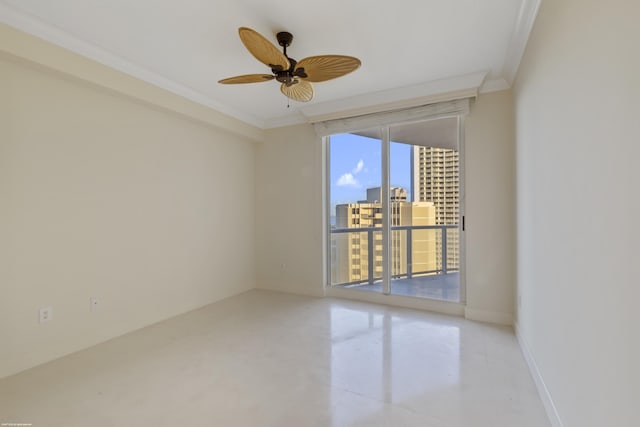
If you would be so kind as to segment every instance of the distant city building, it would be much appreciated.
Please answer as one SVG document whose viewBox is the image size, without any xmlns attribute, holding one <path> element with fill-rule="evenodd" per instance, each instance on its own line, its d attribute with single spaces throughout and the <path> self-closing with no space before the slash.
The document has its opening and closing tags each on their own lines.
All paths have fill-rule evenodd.
<svg viewBox="0 0 640 427">
<path fill-rule="evenodd" d="M 360 233 L 354 232 L 332 234 L 332 283 L 348 283 L 368 281 L 370 272 L 377 279 L 382 277 L 383 271 L 382 248 L 382 231 L 364 231 Z M 367 200 L 356 203 L 336 205 L 336 228 L 357 228 L 382 227 L 382 205 L 380 201 L 380 187 L 367 189 Z M 404 188 L 392 187 L 390 191 L 390 226 L 406 226 L 435 225 L 435 206 L 429 202 L 407 202 L 407 192 Z M 411 271 L 415 273 L 433 271 L 437 269 L 437 242 L 439 230 L 411 230 L 411 250 L 410 257 Z M 407 230 L 392 230 L 390 242 L 391 258 L 391 273 L 394 277 L 407 275 L 408 249 Z"/>
<path fill-rule="evenodd" d="M 407 201 L 407 193 L 405 189 L 400 187 L 391 187 L 389 190 L 389 197 L 391 202 L 400 201 Z M 376 187 L 367 189 L 367 198 L 366 202 L 373 203 L 381 203 L 381 187 Z"/>
<path fill-rule="evenodd" d="M 415 145 L 412 151 L 412 169 L 411 173 L 412 179 L 412 200 L 420 202 L 432 202 L 435 208 L 435 223 L 439 225 L 458 225 L 460 218 L 459 202 L 460 188 L 459 154 L 458 150 L 421 146 Z M 447 236 L 447 263 L 449 269 L 459 269 L 459 231 L 449 229 Z M 441 238 L 439 238 L 437 254 L 439 266 L 441 262 Z"/>
</svg>

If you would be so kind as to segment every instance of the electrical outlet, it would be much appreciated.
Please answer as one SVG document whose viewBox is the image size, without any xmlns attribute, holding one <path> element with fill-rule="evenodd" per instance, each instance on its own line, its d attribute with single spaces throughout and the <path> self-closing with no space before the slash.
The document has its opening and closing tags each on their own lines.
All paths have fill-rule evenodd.
<svg viewBox="0 0 640 427">
<path fill-rule="evenodd" d="M 90 311 L 93 312 L 97 311 L 98 307 L 98 299 L 95 297 L 90 297 Z"/>
<path fill-rule="evenodd" d="M 39 309 L 39 323 L 43 323 L 48 322 L 52 320 L 53 312 L 53 308 L 50 306 L 46 307 L 43 307 Z"/>
</svg>

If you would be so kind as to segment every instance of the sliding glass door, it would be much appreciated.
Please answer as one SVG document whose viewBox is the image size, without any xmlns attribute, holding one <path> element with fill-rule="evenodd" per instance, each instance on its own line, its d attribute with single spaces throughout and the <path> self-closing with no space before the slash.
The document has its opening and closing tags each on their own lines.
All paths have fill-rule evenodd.
<svg viewBox="0 0 640 427">
<path fill-rule="evenodd" d="M 460 142 L 461 136 L 460 117 L 455 116 L 398 125 L 382 126 L 362 131 L 331 135 L 328 139 L 329 243 L 329 285 L 339 287 L 407 296 L 458 302 L 464 300 L 460 277 L 462 203 Z"/>
<path fill-rule="evenodd" d="M 460 189 L 460 155 L 457 117 L 426 121 L 390 127 L 391 152 L 390 163 L 391 189 L 389 202 L 391 207 L 391 248 L 390 261 L 392 294 L 430 298 L 451 301 L 460 301 L 460 220 L 461 216 Z"/>
</svg>

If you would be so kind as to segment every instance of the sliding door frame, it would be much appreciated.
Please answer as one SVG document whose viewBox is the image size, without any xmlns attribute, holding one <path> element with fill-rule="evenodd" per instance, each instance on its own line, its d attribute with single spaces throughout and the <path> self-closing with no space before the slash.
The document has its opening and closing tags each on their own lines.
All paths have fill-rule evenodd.
<svg viewBox="0 0 640 427">
<path fill-rule="evenodd" d="M 389 194 L 390 188 L 390 129 L 394 126 L 448 118 L 457 118 L 457 133 L 459 157 L 459 243 L 460 247 L 459 252 L 459 295 L 460 299 L 458 303 L 427 299 L 426 300 L 437 304 L 441 303 L 447 305 L 457 304 L 463 307 L 466 301 L 466 269 L 465 178 L 465 115 L 467 111 L 435 114 L 429 117 L 423 117 L 404 120 L 388 121 L 377 126 L 369 126 L 362 128 L 347 126 L 344 130 L 334 129 L 332 133 L 326 133 L 326 129 L 319 131 L 323 146 L 324 177 L 323 181 L 324 191 L 324 213 L 323 217 L 324 243 L 324 264 L 325 276 L 324 281 L 325 291 L 335 288 L 331 283 L 332 250 L 331 245 L 331 184 L 330 180 L 331 136 L 342 133 L 351 133 L 359 130 L 376 128 L 380 129 L 381 153 L 381 167 L 382 171 L 381 184 L 382 223 L 383 269 L 382 294 L 387 298 L 416 299 L 412 297 L 403 297 L 391 294 L 391 255 L 390 240 L 391 235 Z M 401 304 L 397 305 L 412 306 L 416 304 Z M 361 298 L 366 300 L 371 298 Z M 443 312 L 453 312 L 445 310 Z"/>
</svg>

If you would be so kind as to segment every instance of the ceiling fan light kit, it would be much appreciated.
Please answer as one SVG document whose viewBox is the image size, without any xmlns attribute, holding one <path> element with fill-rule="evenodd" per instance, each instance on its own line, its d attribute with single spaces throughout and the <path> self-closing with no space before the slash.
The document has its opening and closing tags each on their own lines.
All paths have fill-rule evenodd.
<svg viewBox="0 0 640 427">
<path fill-rule="evenodd" d="M 293 39 L 293 35 L 288 32 L 279 32 L 276 36 L 279 45 L 283 48 L 282 52 L 264 37 L 252 29 L 243 26 L 239 30 L 239 37 L 247 49 L 257 60 L 268 66 L 273 74 L 251 74 L 232 77 L 220 80 L 220 84 L 234 84 L 255 83 L 276 80 L 281 84 L 281 92 L 290 99 L 301 102 L 308 102 L 314 97 L 314 89 L 311 82 L 321 82 L 344 76 L 360 67 L 361 61 L 355 57 L 340 55 L 323 55 L 308 57 L 298 61 L 287 56 L 287 50 Z"/>
</svg>

